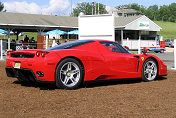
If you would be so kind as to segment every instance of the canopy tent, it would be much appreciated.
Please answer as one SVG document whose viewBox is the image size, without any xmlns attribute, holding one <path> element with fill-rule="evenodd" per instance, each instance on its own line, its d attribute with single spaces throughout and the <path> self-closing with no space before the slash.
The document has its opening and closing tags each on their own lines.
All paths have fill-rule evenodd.
<svg viewBox="0 0 176 118">
<path fill-rule="evenodd" d="M 79 34 L 78 30 L 74 30 L 67 33 L 70 34 L 74 34 L 78 35 Z"/>
<path fill-rule="evenodd" d="M 79 34 L 78 30 L 72 30 L 74 31 L 67 32 L 69 38 L 69 34 L 78 35 Z M 77 39 L 77 36 L 76 37 Z"/>
<path fill-rule="evenodd" d="M 59 35 L 68 34 L 64 31 L 60 30 L 56 29 L 56 30 L 49 31 L 45 34 L 61 34 Z"/>
<path fill-rule="evenodd" d="M 0 34 L 8 34 L 8 32 L 2 29 L 0 29 Z"/>
</svg>

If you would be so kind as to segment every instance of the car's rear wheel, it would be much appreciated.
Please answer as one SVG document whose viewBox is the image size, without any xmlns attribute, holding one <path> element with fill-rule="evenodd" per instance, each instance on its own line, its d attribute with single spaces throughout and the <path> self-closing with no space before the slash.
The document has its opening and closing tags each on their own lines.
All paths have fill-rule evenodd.
<svg viewBox="0 0 176 118">
<path fill-rule="evenodd" d="M 78 88 L 81 84 L 83 80 L 83 75 L 84 73 L 83 68 L 80 63 L 76 60 L 72 58 L 67 58 L 63 60 L 59 63 L 59 64 L 56 69 L 56 74 L 55 79 L 56 85 L 58 88 L 67 89 L 74 89 Z"/>
<path fill-rule="evenodd" d="M 142 70 L 142 79 L 147 82 L 150 81 L 152 81 L 156 79 L 158 72 L 158 67 L 156 63 L 153 59 L 148 59 L 144 62 Z"/>
</svg>

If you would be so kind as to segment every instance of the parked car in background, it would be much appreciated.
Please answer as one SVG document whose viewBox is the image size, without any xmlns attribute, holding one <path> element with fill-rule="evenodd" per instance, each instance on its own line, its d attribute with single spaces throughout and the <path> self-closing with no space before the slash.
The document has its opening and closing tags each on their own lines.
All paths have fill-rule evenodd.
<svg viewBox="0 0 176 118">
<path fill-rule="evenodd" d="M 174 39 L 169 39 L 165 40 L 165 46 L 168 47 L 174 47 Z"/>
</svg>

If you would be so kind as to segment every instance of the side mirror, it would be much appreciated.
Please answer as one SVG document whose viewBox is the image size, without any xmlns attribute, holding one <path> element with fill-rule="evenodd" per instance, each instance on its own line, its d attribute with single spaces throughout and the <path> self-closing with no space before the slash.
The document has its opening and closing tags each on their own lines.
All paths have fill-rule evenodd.
<svg viewBox="0 0 176 118">
<path fill-rule="evenodd" d="M 129 47 L 127 46 L 125 46 L 123 47 L 129 51 Z"/>
<path fill-rule="evenodd" d="M 145 54 L 145 56 L 148 50 L 145 46 L 143 49 L 143 54 Z"/>
</svg>

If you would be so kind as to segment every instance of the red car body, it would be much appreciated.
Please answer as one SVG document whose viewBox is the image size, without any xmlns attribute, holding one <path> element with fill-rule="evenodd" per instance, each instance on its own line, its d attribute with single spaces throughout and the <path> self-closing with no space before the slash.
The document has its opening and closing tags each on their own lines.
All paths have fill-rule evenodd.
<svg viewBox="0 0 176 118">
<path fill-rule="evenodd" d="M 70 48 L 69 49 L 47 50 L 41 51 L 43 50 L 25 50 L 10 52 L 9 53 L 6 59 L 6 71 L 8 76 L 13 77 L 18 77 L 21 73 L 25 76 L 32 76 L 28 78 L 29 80 L 44 81 L 49 81 L 53 82 L 55 81 L 55 77 L 56 69 L 59 63 L 63 60 L 67 58 L 73 58 L 80 62 L 83 66 L 84 70 L 84 81 L 88 81 L 98 79 L 112 79 L 135 78 L 141 78 L 142 76 L 142 71 L 143 63 L 149 58 L 155 60 L 158 66 L 158 75 L 167 75 L 167 66 L 157 57 L 153 55 L 149 54 L 143 54 L 139 55 L 135 54 L 125 53 L 112 52 L 111 49 L 108 49 L 103 45 L 99 42 L 110 42 L 112 41 L 98 40 L 91 40 L 90 42 L 81 44 Z M 20 63 L 20 67 L 15 67 L 15 63 Z M 43 76 L 39 76 L 36 72 L 42 72 Z M 19 70 L 27 70 L 24 72 Z M 114 47 L 110 47 L 108 48 L 112 48 Z"/>
</svg>

